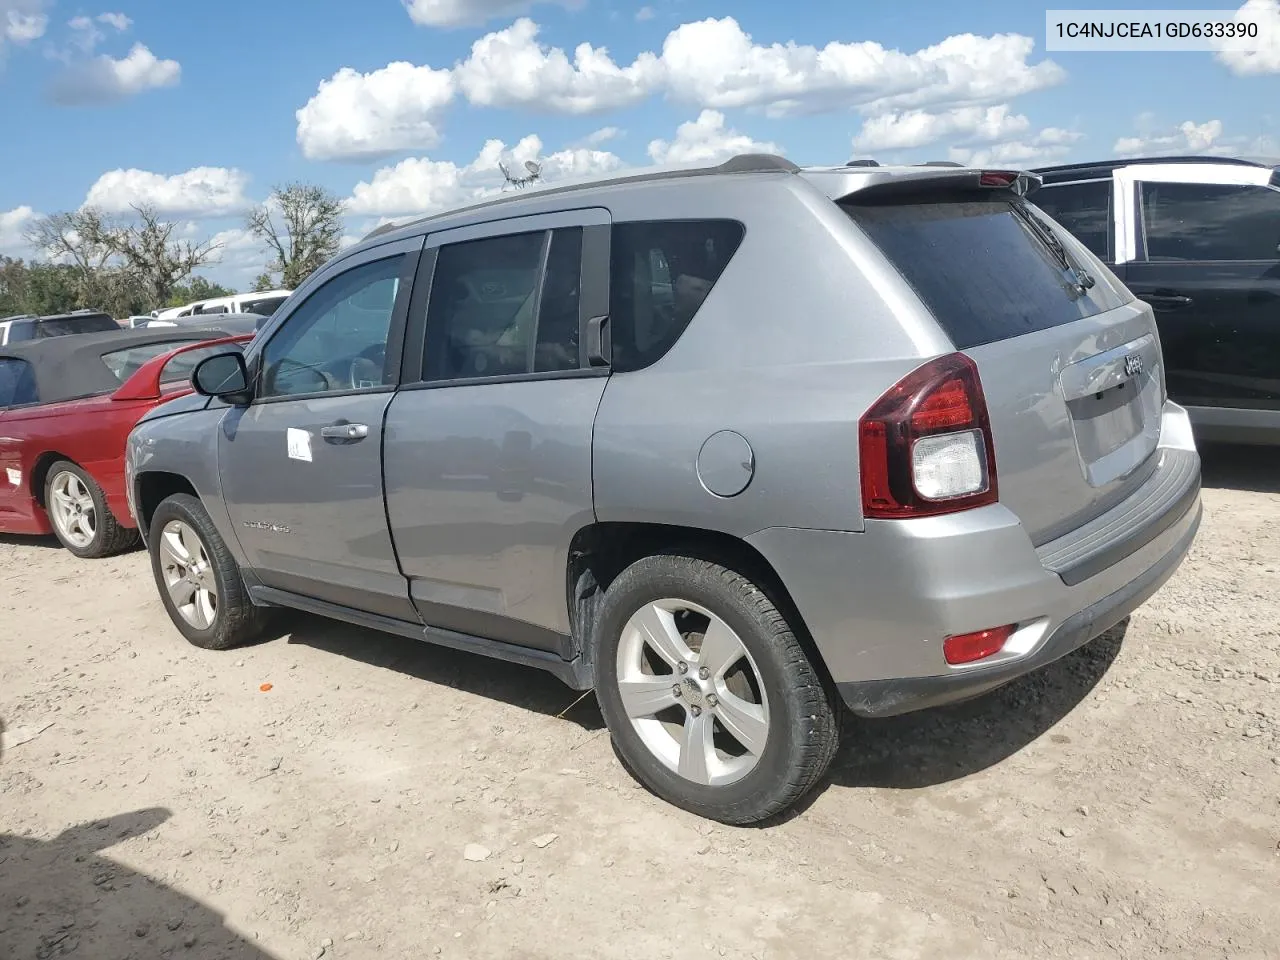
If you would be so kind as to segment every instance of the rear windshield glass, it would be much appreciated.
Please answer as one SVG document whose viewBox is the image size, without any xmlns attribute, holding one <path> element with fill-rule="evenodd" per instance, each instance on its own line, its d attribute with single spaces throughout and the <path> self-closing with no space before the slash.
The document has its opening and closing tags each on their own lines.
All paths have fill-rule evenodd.
<svg viewBox="0 0 1280 960">
<path fill-rule="evenodd" d="M 247 301 L 242 304 L 242 313 L 253 313 L 269 317 L 286 301 L 286 295 L 258 300 Z"/>
<path fill-rule="evenodd" d="M 1059 233 L 1061 242 L 1070 245 L 1075 259 L 1097 282 L 1082 295 L 1075 290 L 1049 248 L 1016 216 L 1009 201 L 985 201 L 845 206 L 846 212 L 864 230 L 909 283 L 957 347 L 962 350 L 1074 322 L 1119 306 L 1124 300 L 1113 290 L 1101 267 L 1078 246 Z"/>
<path fill-rule="evenodd" d="M 66 317 L 39 321 L 37 328 L 37 336 L 41 338 L 75 334 L 111 331 L 121 329 L 116 321 L 106 314 L 86 314 L 88 315 Z"/>
</svg>

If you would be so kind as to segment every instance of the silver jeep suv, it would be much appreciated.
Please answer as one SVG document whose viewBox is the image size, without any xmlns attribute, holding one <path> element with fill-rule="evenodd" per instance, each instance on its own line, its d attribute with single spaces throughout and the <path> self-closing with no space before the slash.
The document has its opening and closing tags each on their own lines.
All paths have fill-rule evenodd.
<svg viewBox="0 0 1280 960">
<path fill-rule="evenodd" d="M 820 779 L 836 751 L 841 701 L 861 716 L 884 716 L 972 697 L 1065 655 L 1121 620 L 1165 582 L 1186 554 L 1201 519 L 1199 461 L 1184 410 L 1168 402 L 1153 315 L 1091 253 L 1029 202 L 1038 178 L 1021 172 L 926 166 L 801 169 L 777 157 L 745 155 L 718 166 L 641 171 L 605 180 L 531 190 L 374 233 L 308 278 L 245 351 L 206 358 L 192 375 L 197 393 L 155 408 L 130 435 L 126 466 L 133 511 L 148 540 L 159 593 L 176 627 L 196 646 L 225 649 L 263 634 L 272 608 L 291 608 L 546 669 L 577 690 L 594 689 L 621 760 L 648 789 L 678 806 L 727 823 L 753 823 L 786 810 Z"/>
</svg>

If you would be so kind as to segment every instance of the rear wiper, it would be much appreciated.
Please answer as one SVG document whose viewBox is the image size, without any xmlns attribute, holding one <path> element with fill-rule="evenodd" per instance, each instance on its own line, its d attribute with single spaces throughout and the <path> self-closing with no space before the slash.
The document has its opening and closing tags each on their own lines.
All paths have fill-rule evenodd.
<svg viewBox="0 0 1280 960">
<path fill-rule="evenodd" d="M 1011 205 L 1015 213 L 1053 255 L 1068 278 L 1068 282 L 1077 290 L 1079 296 L 1097 283 L 1090 273 L 1069 255 L 1051 227 L 1030 210 L 1025 203 L 1017 202 Z"/>
</svg>

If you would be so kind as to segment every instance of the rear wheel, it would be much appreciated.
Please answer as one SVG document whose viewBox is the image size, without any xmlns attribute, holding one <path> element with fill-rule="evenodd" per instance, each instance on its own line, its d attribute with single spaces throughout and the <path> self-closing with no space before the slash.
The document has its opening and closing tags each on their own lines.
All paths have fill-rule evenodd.
<svg viewBox="0 0 1280 960">
<path fill-rule="evenodd" d="M 141 541 L 137 530 L 120 524 L 108 506 L 103 490 L 84 469 L 69 461 L 56 461 L 46 475 L 44 503 L 55 534 L 65 548 L 78 557 L 89 559 L 106 557 L 136 546 Z"/>
<path fill-rule="evenodd" d="M 259 639 L 268 627 L 268 611 L 252 604 L 238 567 L 200 500 L 188 494 L 175 494 L 162 501 L 151 518 L 149 544 L 154 576 L 165 607 L 176 627 L 193 645 L 207 649 L 227 649 Z"/>
<path fill-rule="evenodd" d="M 724 566 L 685 556 L 657 555 L 635 562 L 612 583 L 606 593 L 596 635 L 597 695 L 622 764 L 646 787 L 665 800 L 704 817 L 732 824 L 754 823 L 785 811 L 817 783 L 829 765 L 838 744 L 837 710 L 789 624 L 757 584 Z"/>
</svg>

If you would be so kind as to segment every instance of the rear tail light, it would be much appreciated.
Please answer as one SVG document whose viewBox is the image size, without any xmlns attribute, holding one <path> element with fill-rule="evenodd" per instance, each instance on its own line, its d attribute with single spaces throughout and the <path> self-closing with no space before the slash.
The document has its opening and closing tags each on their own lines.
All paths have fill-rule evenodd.
<svg viewBox="0 0 1280 960">
<path fill-rule="evenodd" d="M 981 187 L 1003 188 L 1011 186 L 1017 181 L 1019 176 L 1018 172 L 1002 171 L 985 171 L 980 174 L 979 183 Z"/>
<path fill-rule="evenodd" d="M 875 403 L 859 422 L 863 516 L 874 519 L 893 519 L 940 515 L 994 503 L 998 499 L 993 438 L 976 364 L 958 352 L 931 361 L 906 376 Z"/>
<path fill-rule="evenodd" d="M 957 665 L 970 663 L 985 659 L 1001 651 L 1014 630 L 1014 626 L 1010 625 L 967 634 L 947 637 L 944 641 L 944 654 L 947 664 Z"/>
</svg>

